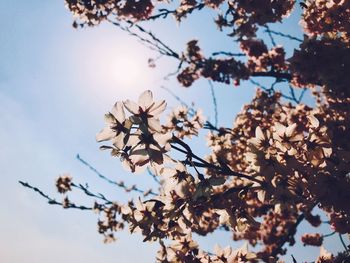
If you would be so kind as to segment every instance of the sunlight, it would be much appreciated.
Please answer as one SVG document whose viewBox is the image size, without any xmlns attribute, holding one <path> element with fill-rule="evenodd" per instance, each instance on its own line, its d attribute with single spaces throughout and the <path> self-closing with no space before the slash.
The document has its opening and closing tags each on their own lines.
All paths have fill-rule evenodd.
<svg viewBox="0 0 350 263">
<path fill-rule="evenodd" d="M 124 42 L 120 43 L 113 37 L 110 41 L 102 43 L 97 39 L 92 45 L 86 47 L 84 54 L 88 54 L 83 58 L 84 64 L 84 70 L 85 76 L 82 76 L 85 80 L 93 96 L 103 101 L 109 101 L 111 97 L 116 98 L 122 96 L 136 95 L 147 89 L 153 88 L 156 79 L 155 75 L 155 71 L 148 66 L 147 62 L 151 54 L 137 43 Z"/>
<path fill-rule="evenodd" d="M 150 71 L 147 75 L 148 68 L 147 67 L 147 61 L 144 57 L 138 56 L 130 52 L 126 53 L 126 52 L 121 53 L 121 52 L 114 57 L 110 59 L 108 67 L 108 73 L 113 81 L 119 86 L 121 86 L 127 89 L 131 88 L 135 88 L 137 86 L 149 81 L 151 77 Z"/>
</svg>

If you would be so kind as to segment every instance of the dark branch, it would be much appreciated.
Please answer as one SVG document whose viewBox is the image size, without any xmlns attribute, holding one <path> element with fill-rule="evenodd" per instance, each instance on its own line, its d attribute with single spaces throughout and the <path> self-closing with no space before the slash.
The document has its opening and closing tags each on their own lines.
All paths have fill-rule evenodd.
<svg viewBox="0 0 350 263">
<path fill-rule="evenodd" d="M 278 240 L 277 243 L 277 247 L 272 251 L 271 256 L 277 256 L 280 252 L 285 243 L 287 242 L 290 237 L 290 236 L 294 236 L 294 235 L 299 224 L 305 219 L 305 215 L 303 213 L 299 215 L 294 225 L 290 227 L 288 231 L 288 235 L 286 235 Z"/>
<path fill-rule="evenodd" d="M 266 29 L 266 33 L 267 31 L 271 34 L 274 34 L 279 36 L 287 38 L 291 40 L 294 40 L 299 42 L 303 42 L 303 40 L 288 34 L 286 34 L 279 32 L 269 29 Z"/>
<path fill-rule="evenodd" d="M 200 167 L 212 169 L 216 170 L 219 173 L 224 176 L 235 176 L 240 178 L 244 178 L 249 180 L 261 184 L 259 185 L 264 185 L 264 182 L 261 181 L 249 175 L 248 175 L 233 171 L 226 165 L 223 164 L 222 167 L 216 165 L 208 162 L 194 154 L 188 145 L 175 136 L 173 136 L 173 143 L 176 143 L 182 146 L 185 149 L 182 149 L 172 144 L 171 145 L 172 148 L 182 153 L 186 154 L 186 155 L 189 160 L 183 162 L 188 165 L 193 166 L 193 161 L 190 159 L 194 159 L 200 162 L 195 164 L 199 167 Z"/>
<path fill-rule="evenodd" d="M 147 172 L 153 179 L 156 183 L 160 185 L 160 181 L 157 176 L 158 175 L 156 175 L 153 173 L 152 172 L 149 167 L 148 169 L 147 167 Z"/>
<path fill-rule="evenodd" d="M 213 56 L 224 55 L 233 57 L 237 56 L 239 57 L 246 56 L 245 54 L 241 53 L 234 53 L 222 51 L 217 51 L 219 52 L 213 52 L 211 56 Z"/>
<path fill-rule="evenodd" d="M 104 201 L 106 205 L 110 204 L 114 203 L 113 202 L 107 199 L 104 195 L 100 193 L 96 194 L 90 191 L 87 187 L 82 185 L 82 184 L 77 185 L 73 183 L 71 183 L 71 186 L 83 191 L 87 196 L 94 197 Z"/>
<path fill-rule="evenodd" d="M 159 9 L 159 13 L 155 15 L 149 17 L 145 20 L 155 20 L 159 18 L 166 18 L 170 15 L 175 15 L 177 12 L 177 10 Z M 190 14 L 195 10 L 201 10 L 205 5 L 203 2 L 192 7 L 187 10 L 186 9 L 186 14 Z"/>
<path fill-rule="evenodd" d="M 211 81 L 212 80 L 208 80 L 208 81 L 210 88 L 212 98 L 214 109 L 215 123 L 215 127 L 217 127 L 218 123 L 218 115 L 217 104 L 217 100 L 215 94 L 213 85 Z"/>
<path fill-rule="evenodd" d="M 21 181 L 18 182 L 23 186 L 32 190 L 38 193 L 38 194 L 46 199 L 50 205 L 58 205 L 63 207 L 64 208 L 70 208 L 82 210 L 92 210 L 93 208 L 80 205 L 77 205 L 73 203 L 69 202 L 66 204 L 61 203 L 63 202 L 59 202 L 54 199 L 50 197 L 46 194 L 36 187 L 32 186 L 29 184 L 25 182 Z"/>
<path fill-rule="evenodd" d="M 155 50 L 161 54 L 164 55 L 176 58 L 176 59 L 180 59 L 180 58 L 179 54 L 172 49 L 162 41 L 158 38 L 151 32 L 144 29 L 144 28 L 137 24 L 130 22 L 132 21 L 127 21 L 125 22 L 129 24 L 129 26 L 125 26 L 118 22 L 107 19 L 110 23 L 140 40 L 141 42 L 142 43 L 149 47 L 150 49 Z M 148 37 L 149 38 L 143 37 L 138 33 L 135 33 L 130 29 L 135 28 L 141 33 Z"/>
<path fill-rule="evenodd" d="M 339 233 L 339 238 L 345 250 L 348 251 L 349 249 L 346 245 L 342 237 L 342 234 Z"/>
<path fill-rule="evenodd" d="M 269 71 L 267 72 L 254 72 L 250 75 L 253 77 L 273 77 L 279 80 L 285 80 L 290 81 L 292 79 L 292 75 L 289 73 L 279 72 L 273 71 Z"/>
<path fill-rule="evenodd" d="M 97 169 L 88 163 L 88 162 L 81 158 L 79 154 L 77 154 L 76 158 L 83 164 L 86 166 L 100 178 L 109 183 L 113 185 L 115 185 L 123 189 L 127 192 L 134 191 L 140 193 L 141 193 L 144 195 L 149 195 L 147 194 L 153 195 L 157 195 L 157 193 L 154 193 L 152 190 L 148 191 L 137 188 L 136 186 L 128 187 L 121 181 L 122 182 L 117 182 L 110 179 L 104 175 L 100 173 Z"/>
<path fill-rule="evenodd" d="M 265 32 L 267 32 L 273 46 L 276 46 L 276 43 L 274 38 L 272 34 L 272 33 L 267 25 L 263 26 L 266 28 Z"/>
</svg>

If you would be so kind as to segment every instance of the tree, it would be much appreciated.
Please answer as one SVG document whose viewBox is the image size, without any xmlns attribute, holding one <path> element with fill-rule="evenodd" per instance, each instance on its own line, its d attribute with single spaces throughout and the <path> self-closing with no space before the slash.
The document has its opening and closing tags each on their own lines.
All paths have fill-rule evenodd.
<svg viewBox="0 0 350 263">
<path fill-rule="evenodd" d="M 140 232 L 146 241 L 157 241 L 160 245 L 157 262 L 274 262 L 286 252 L 285 244 L 294 245 L 297 228 L 304 219 L 316 228 L 322 223 L 319 215 L 313 213 L 313 208 L 318 207 L 330 218 L 327 222 L 342 241 L 345 249 L 335 256 L 321 248 L 321 253 L 316 262 L 348 262 L 350 253 L 341 236 L 350 233 L 350 94 L 348 86 L 350 82 L 350 1 L 308 1 L 298 3 L 302 7 L 301 24 L 305 34 L 303 39 L 269 29 L 270 24 L 282 22 L 295 8 L 296 1 L 249 1 L 244 0 L 222 1 L 181 1 L 179 5 L 165 1 L 66 0 L 66 5 L 77 20 L 73 23 L 74 27 L 95 26 L 106 21 L 129 33 L 160 54 L 176 60 L 179 64 L 174 74 L 182 86 L 189 87 L 199 78 L 239 86 L 247 80 L 259 87 L 254 98 L 236 117 L 233 127 L 221 127 L 204 119 L 200 111 L 186 104 L 174 109 L 165 123 L 160 121 L 167 102 L 154 100 L 152 92 L 146 91 L 141 94 L 138 103 L 128 100 L 117 102 L 105 116 L 106 126 L 96 137 L 98 142 L 108 141 L 100 148 L 119 158 L 125 169 L 133 173 L 147 170 L 158 184 L 159 191 L 147 191 L 110 180 L 78 156 L 81 161 L 97 173 L 100 178 L 126 190 L 143 194 L 137 199 L 124 204 L 106 199 L 104 195 L 91 192 L 87 186 L 74 183 L 69 175 L 60 176 L 55 184 L 62 195 L 76 188 L 97 200 L 92 207 L 79 206 L 66 197 L 60 203 L 26 182 L 21 184 L 33 189 L 53 204 L 85 210 L 93 210 L 105 217 L 97 222 L 99 231 L 107 241 L 113 241 L 115 232 L 127 225 L 131 232 Z M 205 57 L 198 40 L 189 40 L 185 52 L 179 53 L 143 27 L 145 23 L 173 16 L 179 23 L 195 12 L 201 12 L 207 8 L 217 12 L 216 25 L 239 45 L 241 52 L 220 51 Z M 246 240 L 253 246 L 262 245 L 252 252 L 245 246 L 239 249 L 215 247 L 214 252 L 203 251 L 193 239 L 194 234 L 205 236 L 219 229 L 231 231 L 235 240 Z M 190 138 L 198 135 L 200 128 L 209 130 L 207 141 L 211 151 L 210 155 L 202 158 L 192 150 Z M 291 57 L 287 57 L 283 46 L 275 45 L 275 34 L 299 43 Z M 307 245 L 320 246 L 327 235 L 316 233 L 305 233 L 301 241 Z M 310 90 L 315 101 L 313 106 L 303 104 L 302 99 L 306 90 Z M 272 84 L 265 86 L 256 81 L 257 77 L 266 79 Z M 271 46 L 265 43 L 266 35 L 271 41 Z M 150 67 L 156 62 L 150 59 Z M 277 85 L 284 89 L 278 90 Z"/>
</svg>

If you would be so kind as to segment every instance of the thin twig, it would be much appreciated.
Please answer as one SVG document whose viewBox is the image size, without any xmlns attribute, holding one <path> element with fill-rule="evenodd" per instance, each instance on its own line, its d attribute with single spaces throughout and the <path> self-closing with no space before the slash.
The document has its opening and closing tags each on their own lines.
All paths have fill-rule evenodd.
<svg viewBox="0 0 350 263">
<path fill-rule="evenodd" d="M 343 246 L 346 251 L 349 249 L 346 245 L 343 239 L 341 234 L 339 232 L 339 238 Z"/>
<path fill-rule="evenodd" d="M 305 217 L 304 213 L 303 213 L 299 215 L 296 221 L 293 226 L 290 227 L 287 235 L 284 236 L 277 241 L 277 247 L 272 251 L 271 256 L 277 256 L 280 252 L 280 248 L 281 250 L 283 246 L 288 240 L 290 235 L 295 232 L 299 224 L 303 221 Z"/>
<path fill-rule="evenodd" d="M 190 106 L 183 100 L 177 95 L 169 89 L 163 86 L 160 87 L 165 90 L 171 95 L 179 102 L 183 105 L 187 107 L 189 109 L 189 113 L 191 117 L 192 116 L 195 114 L 195 110 Z M 222 132 L 227 131 L 228 134 L 231 129 L 227 128 L 220 128 L 222 129 L 217 128 L 217 125 L 214 125 L 208 121 L 206 121 L 203 127 L 204 129 L 213 130 L 214 130 L 218 132 Z"/>
<path fill-rule="evenodd" d="M 275 46 L 276 46 L 276 43 L 274 38 L 268 26 L 267 25 L 263 26 L 266 28 L 265 32 L 267 32 L 271 41 L 272 45 Z"/>
<path fill-rule="evenodd" d="M 214 108 L 215 120 L 215 127 L 217 127 L 218 123 L 218 115 L 217 104 L 217 100 L 215 94 L 213 85 L 211 81 L 212 80 L 208 80 L 209 85 L 210 87 L 212 99 Z"/>
<path fill-rule="evenodd" d="M 286 72 L 279 72 L 271 70 L 271 71 L 254 72 L 250 75 L 253 77 L 271 77 L 275 78 L 279 80 L 285 80 L 290 81 L 292 79 L 292 75 L 290 73 Z"/>
<path fill-rule="evenodd" d="M 43 192 L 38 188 L 33 186 L 28 183 L 21 181 L 18 182 L 23 186 L 32 190 L 38 193 L 38 194 L 46 199 L 50 205 L 57 205 L 61 206 L 65 208 L 70 208 L 82 210 L 92 210 L 93 208 L 80 205 L 77 205 L 73 203 L 68 202 L 68 203 L 64 205 L 62 202 L 59 202 L 49 196 Z"/>
<path fill-rule="evenodd" d="M 148 194 L 156 196 L 156 195 L 159 195 L 151 190 L 149 191 L 148 191 L 137 188 L 135 185 L 131 187 L 127 187 L 124 183 L 125 182 L 117 182 L 110 179 L 104 175 L 100 173 L 97 169 L 88 163 L 88 162 L 81 158 L 79 154 L 77 154 L 76 158 L 83 164 L 86 166 L 100 178 L 111 184 L 115 185 L 123 189 L 127 192 L 133 191 L 141 193 L 145 195 Z"/>
<path fill-rule="evenodd" d="M 156 175 L 153 173 L 152 172 L 148 166 L 147 171 L 148 173 L 158 185 L 159 184 L 161 183 L 157 176 L 158 175 Z"/>
<path fill-rule="evenodd" d="M 302 90 L 298 99 L 298 103 L 300 103 L 301 102 L 304 95 L 307 89 L 308 88 L 303 88 L 303 90 Z"/>
<path fill-rule="evenodd" d="M 141 26 L 130 21 L 126 21 L 129 25 L 130 26 L 125 26 L 118 22 L 114 21 L 110 19 L 106 19 L 113 25 L 116 26 L 122 30 L 139 39 L 142 43 L 147 44 L 148 47 L 154 50 L 157 50 L 160 54 L 169 56 L 173 57 L 177 59 L 181 59 L 180 58 L 179 54 L 172 49 L 162 41 L 153 34 L 152 32 L 148 31 Z M 141 33 L 145 34 L 148 38 L 143 37 L 139 34 L 132 31 L 131 28 L 135 28 Z"/>
<path fill-rule="evenodd" d="M 176 100 L 189 109 L 189 113 L 190 115 L 194 115 L 195 114 L 195 110 L 190 106 L 183 100 L 171 90 L 166 87 L 162 86 L 160 87 L 165 90 L 176 99 Z"/>
<path fill-rule="evenodd" d="M 254 80 L 250 79 L 248 80 L 253 84 L 258 86 L 270 95 L 274 94 L 276 92 L 275 89 L 275 85 L 279 83 L 281 81 L 276 80 L 271 86 L 272 87 L 268 88 L 260 83 Z M 296 98 L 293 88 L 290 85 L 290 92 L 291 96 L 286 95 L 282 92 L 280 90 L 281 97 L 282 97 L 288 100 L 298 103 L 300 103 L 300 100 Z"/>
<path fill-rule="evenodd" d="M 294 40 L 299 42 L 303 42 L 303 40 L 288 34 L 286 34 L 279 32 L 269 29 L 267 30 L 266 28 L 266 32 L 268 31 L 270 34 L 274 34 L 279 36 L 287 38 L 291 40 Z"/>
<path fill-rule="evenodd" d="M 224 55 L 234 57 L 239 56 L 237 57 L 246 56 L 244 53 L 234 53 L 223 51 L 217 51 L 219 52 L 214 52 L 210 55 L 213 56 Z"/>
<path fill-rule="evenodd" d="M 144 33 L 150 37 L 151 37 L 153 41 L 154 41 L 160 45 L 166 50 L 167 50 L 170 55 L 178 59 L 180 59 L 180 58 L 179 54 L 172 49 L 166 44 L 158 38 L 150 31 L 145 30 L 145 29 L 138 24 L 132 23 L 131 21 L 127 21 L 130 25 L 137 28 L 140 32 Z"/>
<path fill-rule="evenodd" d="M 167 18 L 169 14 L 170 15 L 173 15 L 177 13 L 177 10 L 159 9 L 159 13 L 155 15 L 149 17 L 145 20 L 155 20 L 159 18 Z M 191 7 L 186 10 L 186 13 L 190 14 L 195 10 L 200 10 L 206 5 L 203 3 L 201 3 L 196 5 L 192 7 Z"/>
<path fill-rule="evenodd" d="M 241 178 L 244 178 L 249 180 L 261 184 L 259 185 L 264 185 L 264 182 L 257 179 L 249 175 L 248 175 L 233 171 L 226 165 L 221 167 L 214 164 L 210 163 L 193 153 L 190 147 L 185 143 L 178 138 L 174 136 L 173 137 L 173 144 L 171 144 L 171 147 L 176 150 L 182 153 L 186 154 L 187 158 L 194 159 L 195 159 L 201 163 L 201 167 L 210 168 L 210 169 L 214 169 L 220 173 L 225 176 L 233 176 Z M 177 147 L 174 143 L 181 145 L 184 149 Z M 189 162 L 184 162 L 187 164 L 193 166 L 192 162 L 187 161 Z"/>
<path fill-rule="evenodd" d="M 332 231 L 334 232 L 327 234 L 321 236 L 324 238 L 326 238 L 332 236 L 336 233 L 336 231 Z"/>
<path fill-rule="evenodd" d="M 291 86 L 289 86 L 289 90 L 290 90 L 291 97 L 293 100 L 294 101 L 298 103 L 298 100 L 295 95 L 294 88 Z"/>
<path fill-rule="evenodd" d="M 113 202 L 107 199 L 104 195 L 100 193 L 96 194 L 92 192 L 86 187 L 81 184 L 75 185 L 77 184 L 71 183 L 71 186 L 83 191 L 86 195 L 97 198 L 101 200 L 105 201 L 105 204 L 112 204 Z"/>
</svg>

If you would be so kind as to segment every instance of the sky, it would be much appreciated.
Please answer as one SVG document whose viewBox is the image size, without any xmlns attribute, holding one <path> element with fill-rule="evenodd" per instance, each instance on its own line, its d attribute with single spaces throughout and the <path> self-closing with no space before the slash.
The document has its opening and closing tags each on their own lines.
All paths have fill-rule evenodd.
<svg viewBox="0 0 350 263">
<path fill-rule="evenodd" d="M 174 79 L 164 80 L 164 76 L 176 69 L 175 61 L 165 58 L 158 59 L 156 68 L 152 69 L 147 66 L 147 60 L 158 56 L 124 32 L 112 26 L 103 24 L 97 27 L 77 30 L 71 26 L 73 19 L 61 0 L 48 1 L 30 0 L 0 0 L 0 104 L 3 108 L 0 112 L 0 174 L 2 181 L 0 185 L 0 248 L 0 261 L 5 263 L 34 262 L 38 263 L 55 262 L 154 262 L 157 244 L 143 243 L 141 237 L 123 232 L 117 234 L 118 241 L 112 244 L 103 244 L 102 237 L 97 232 L 96 224 L 98 216 L 89 212 L 69 210 L 49 205 L 37 194 L 20 186 L 19 180 L 28 182 L 60 200 L 61 196 L 56 193 L 54 182 L 59 175 L 67 172 L 71 174 L 76 182 L 89 184 L 92 190 L 105 193 L 110 199 L 126 201 L 125 193 L 99 180 L 74 157 L 78 154 L 114 180 L 124 180 L 131 185 L 135 183 L 141 187 L 148 187 L 152 184 L 147 176 L 129 174 L 122 169 L 118 160 L 99 150 L 95 138 L 96 133 L 104 126 L 103 116 L 117 100 L 134 99 L 144 90 L 151 89 L 157 99 L 165 98 L 169 104 L 168 111 L 179 103 L 160 87 L 167 87 L 189 103 L 195 102 L 196 107 L 201 108 L 209 119 L 213 120 L 214 110 L 207 80 L 198 81 L 189 89 L 182 88 Z M 179 25 L 171 19 L 157 22 L 147 26 L 178 51 L 183 50 L 186 42 L 192 39 L 199 39 L 204 51 L 209 53 L 220 50 L 238 52 L 232 41 L 216 30 L 211 12 L 203 15 L 196 14 Z M 235 115 L 254 95 L 254 87 L 244 82 L 240 88 L 215 84 L 215 90 L 218 101 L 219 125 L 230 126 Z M 199 243 L 209 250 L 217 243 L 239 247 L 224 233 L 216 233 L 205 239 L 198 237 Z M 300 259 L 311 260 L 318 254 L 319 248 L 299 249 L 295 250 Z M 300 35 L 296 17 L 291 17 L 284 26 L 290 34 Z M 207 150 L 203 136 L 190 142 L 198 153 L 205 154 Z M 338 239 L 329 238 L 325 247 L 332 251 L 341 250 Z M 74 195 L 76 201 L 88 205 L 92 203 L 83 196 Z M 277 39 L 291 52 L 294 44 Z M 324 233 L 329 233 L 330 229 L 324 229 Z"/>
</svg>

